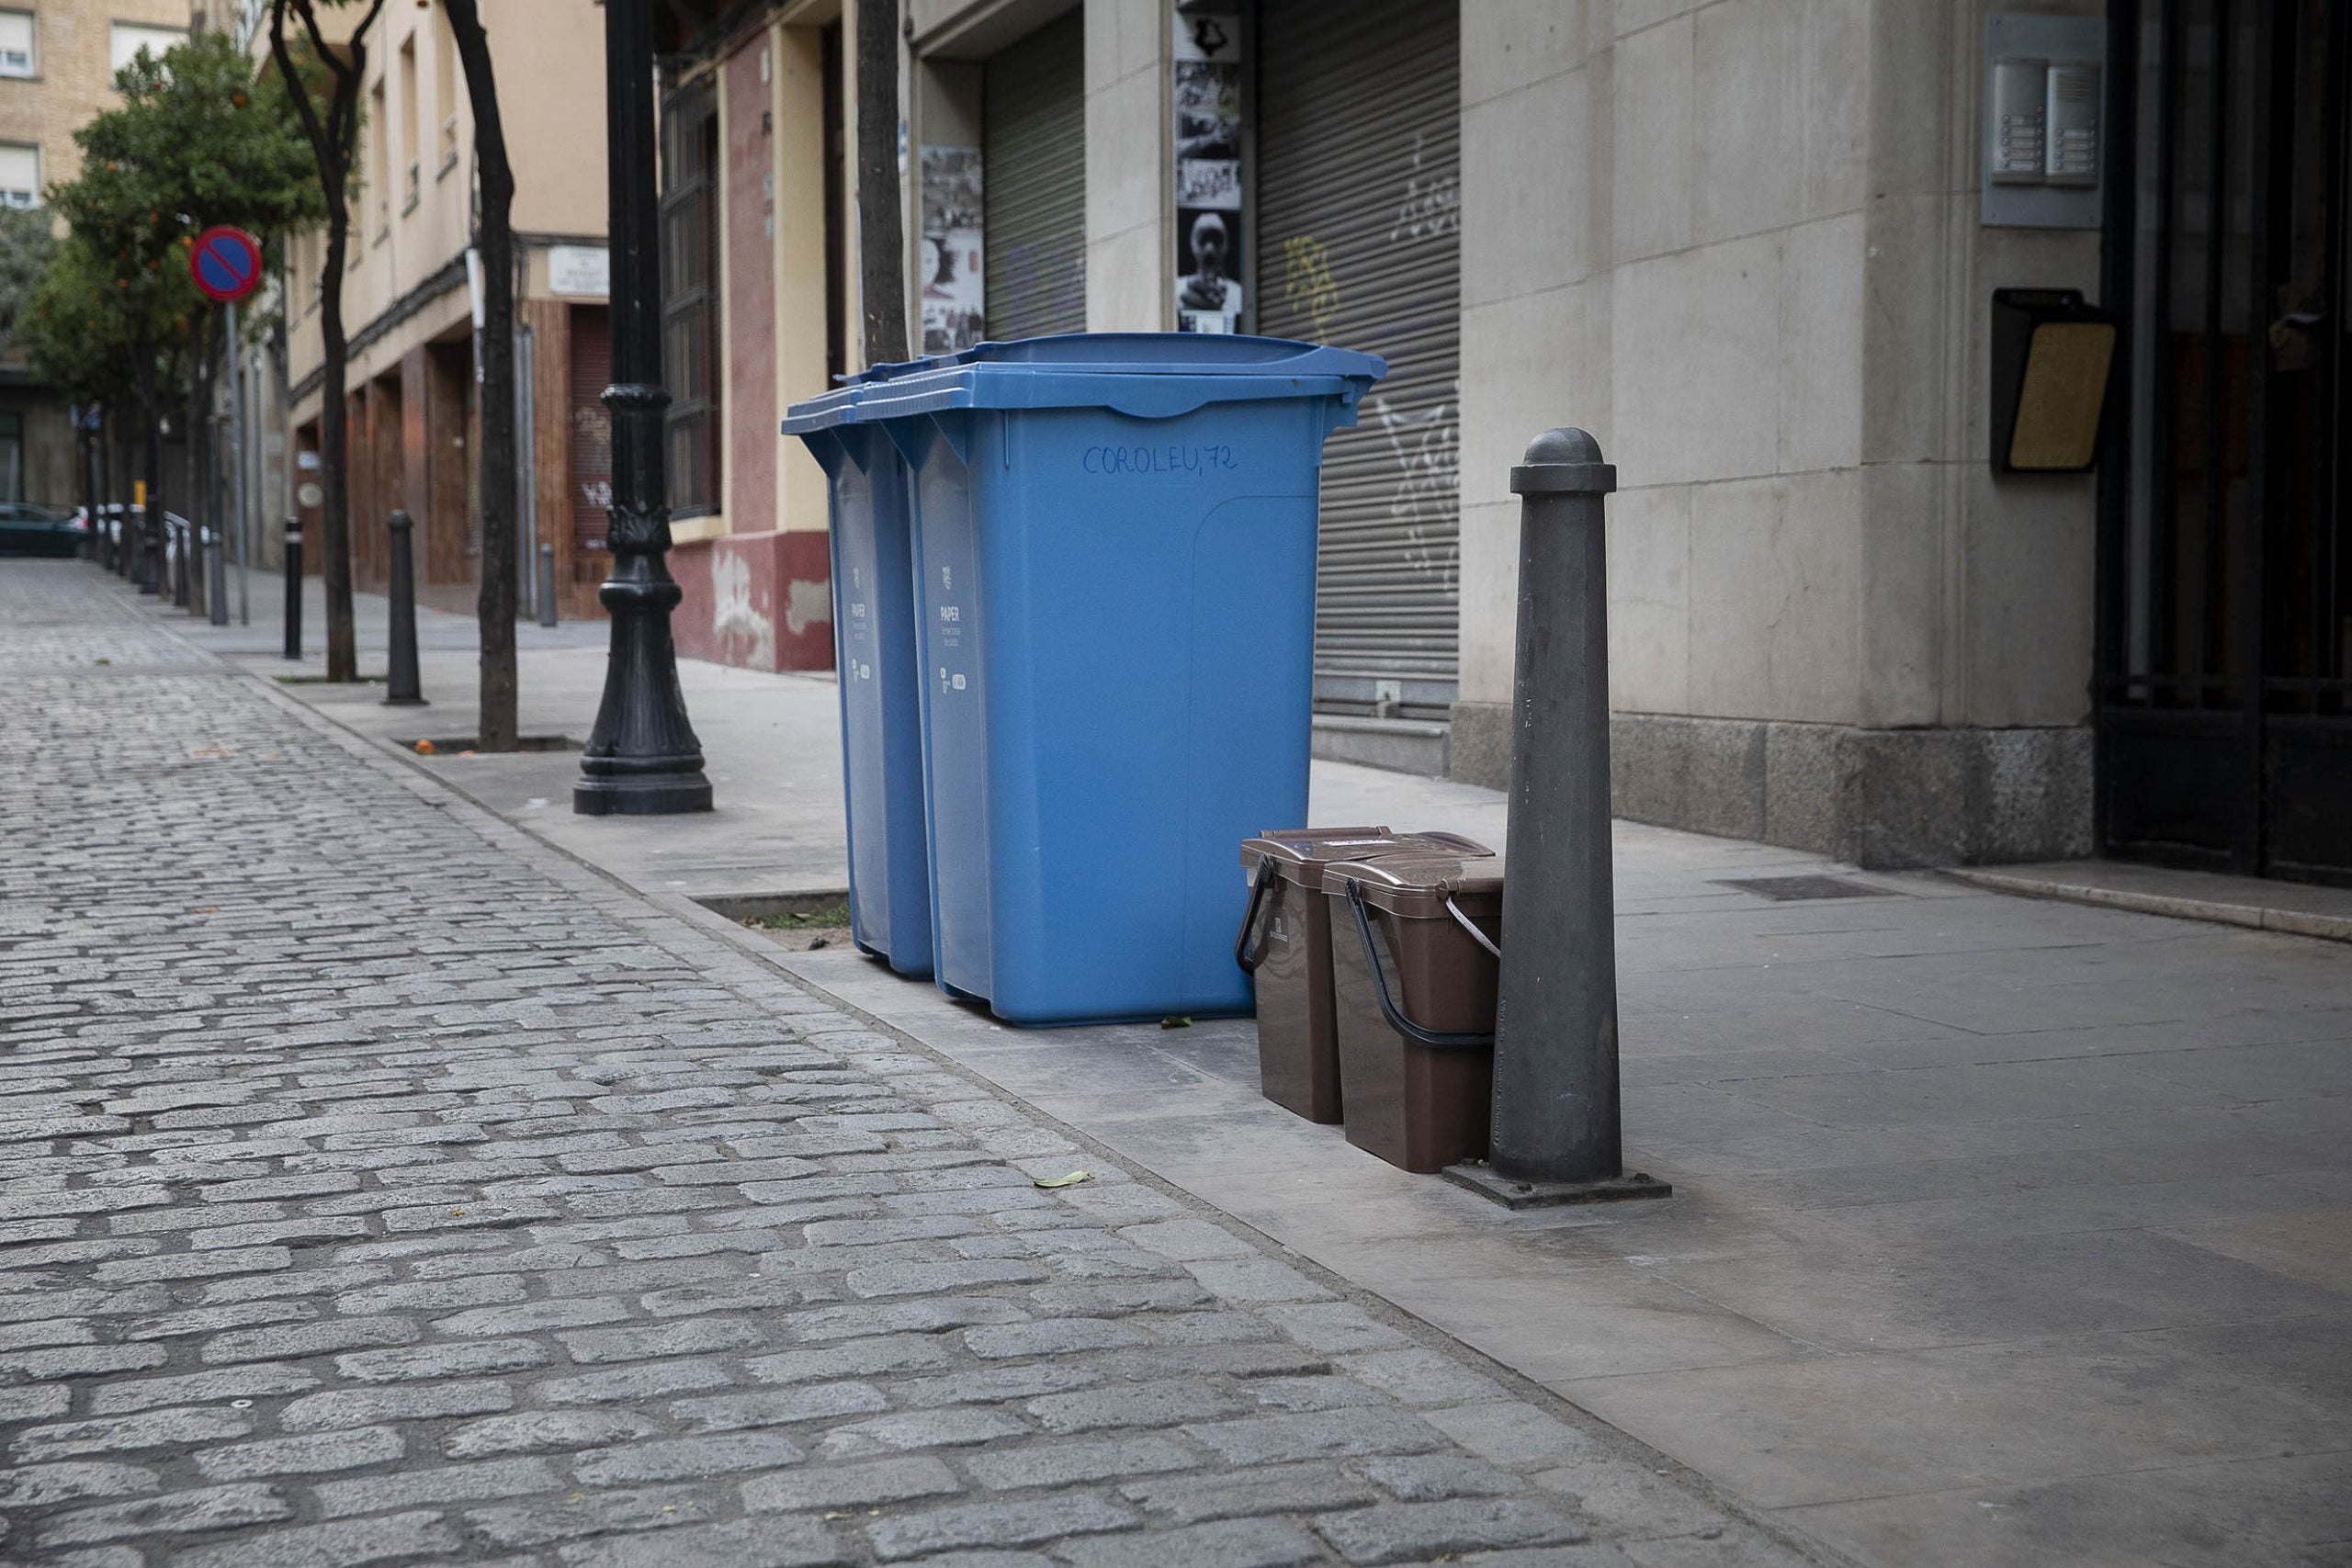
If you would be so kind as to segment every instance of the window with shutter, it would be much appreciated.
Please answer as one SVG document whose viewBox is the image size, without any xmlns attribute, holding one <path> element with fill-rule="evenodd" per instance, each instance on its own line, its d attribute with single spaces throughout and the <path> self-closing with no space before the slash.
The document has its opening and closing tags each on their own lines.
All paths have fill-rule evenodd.
<svg viewBox="0 0 2352 1568">
<path fill-rule="evenodd" d="M 143 47 L 157 61 L 187 37 L 186 29 L 119 22 L 111 26 L 109 60 L 111 70 L 118 73 L 131 62 Z"/>
<path fill-rule="evenodd" d="M 30 77 L 36 74 L 35 53 L 35 16 L 29 12 L 16 10 L 0 10 L 0 76 Z"/>
<path fill-rule="evenodd" d="M 39 148 L 33 145 L 0 143 L 0 206 L 28 209 L 40 205 L 40 176 Z"/>
</svg>

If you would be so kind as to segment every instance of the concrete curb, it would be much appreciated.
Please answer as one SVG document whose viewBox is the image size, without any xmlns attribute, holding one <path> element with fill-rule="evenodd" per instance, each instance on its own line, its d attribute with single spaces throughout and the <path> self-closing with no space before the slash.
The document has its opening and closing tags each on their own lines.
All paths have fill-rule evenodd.
<svg viewBox="0 0 2352 1568">
<path fill-rule="evenodd" d="M 2352 942 L 2352 915 L 2339 915 L 2230 901 L 2221 898 L 2108 886 L 2048 875 L 1977 867 L 1947 867 L 1943 874 L 1966 883 L 2002 893 L 2121 909 L 2165 917 L 2223 924 L 2339 942 Z"/>
</svg>

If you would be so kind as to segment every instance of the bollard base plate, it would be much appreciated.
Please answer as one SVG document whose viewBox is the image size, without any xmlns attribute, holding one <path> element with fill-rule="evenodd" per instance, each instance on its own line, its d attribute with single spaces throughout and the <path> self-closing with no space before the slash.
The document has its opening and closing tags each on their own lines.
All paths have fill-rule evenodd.
<svg viewBox="0 0 2352 1568">
<path fill-rule="evenodd" d="M 1447 1167 L 1442 1173 L 1447 1179 L 1513 1210 L 1574 1205 L 1668 1197 L 1672 1191 L 1670 1184 L 1642 1172 L 1628 1172 L 1609 1179 L 1587 1182 L 1529 1181 L 1500 1176 L 1484 1162 L 1464 1162 Z"/>
<path fill-rule="evenodd" d="M 382 701 L 381 705 L 399 706 L 417 706 L 429 705 L 428 700 L 420 696 L 411 697 L 387 696 Z"/>
</svg>

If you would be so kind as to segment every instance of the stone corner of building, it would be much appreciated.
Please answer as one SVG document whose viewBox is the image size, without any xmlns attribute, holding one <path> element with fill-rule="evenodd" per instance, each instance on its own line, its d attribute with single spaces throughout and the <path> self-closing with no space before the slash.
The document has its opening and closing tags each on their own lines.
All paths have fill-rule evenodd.
<svg viewBox="0 0 2352 1568">
<path fill-rule="evenodd" d="M 1612 810 L 1625 819 L 1823 853 L 1861 867 L 1884 869 L 2076 857 L 2091 853 L 2092 742 L 2087 726 L 1878 728 L 1821 723 L 1618 712 L 1611 724 Z M 1509 705 L 1463 702 L 1454 707 L 1451 775 L 1464 782 L 1508 787 L 1510 734 Z"/>
<path fill-rule="evenodd" d="M 1455 781 L 1499 790 L 1508 789 L 1510 760 L 1510 704 L 1496 702 L 1457 701 L 1451 708 L 1446 776 Z"/>
</svg>

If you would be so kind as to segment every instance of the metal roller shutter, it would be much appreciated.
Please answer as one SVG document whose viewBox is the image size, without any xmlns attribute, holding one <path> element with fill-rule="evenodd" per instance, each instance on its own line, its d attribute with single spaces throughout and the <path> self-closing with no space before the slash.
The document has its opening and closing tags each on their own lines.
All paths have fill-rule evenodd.
<svg viewBox="0 0 2352 1568">
<path fill-rule="evenodd" d="M 988 334 L 997 341 L 1085 329 L 1084 27 L 1082 9 L 1074 10 L 986 61 L 983 73 L 983 178 L 986 314 Z"/>
<path fill-rule="evenodd" d="M 1284 0 L 1258 9 L 1257 331 L 1384 355 L 1390 373 L 1364 401 L 1358 426 L 1331 436 L 1322 474 L 1315 688 L 1317 711 L 1442 720 L 1448 717 L 1458 680 L 1459 11 L 1457 0 Z"/>
<path fill-rule="evenodd" d="M 571 520 L 576 552 L 600 552 L 605 550 L 612 476 L 611 421 L 602 397 L 610 378 L 610 322 L 606 306 L 572 307 L 570 312 L 570 464 Z"/>
</svg>

